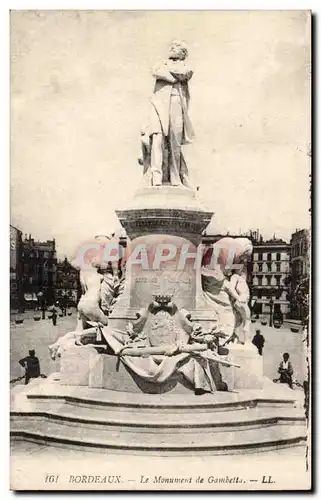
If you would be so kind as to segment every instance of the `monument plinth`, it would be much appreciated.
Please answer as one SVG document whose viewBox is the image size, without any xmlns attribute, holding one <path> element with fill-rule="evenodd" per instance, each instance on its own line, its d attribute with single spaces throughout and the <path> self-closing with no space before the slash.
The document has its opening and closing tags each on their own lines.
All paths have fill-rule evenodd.
<svg viewBox="0 0 321 500">
<path fill-rule="evenodd" d="M 215 315 L 202 298 L 200 268 L 201 254 L 198 254 L 202 233 L 212 219 L 213 213 L 205 208 L 198 199 L 194 190 L 183 187 L 162 186 L 141 189 L 136 192 L 132 200 L 125 209 L 115 211 L 129 238 L 127 251 L 127 255 L 139 254 L 141 261 L 137 263 L 129 262 L 126 268 L 126 283 L 123 295 L 113 309 L 110 315 L 110 320 L 135 317 L 135 312 L 151 301 L 153 294 L 157 293 L 172 294 L 178 306 L 189 310 L 192 315 L 198 309 L 207 309 L 207 314 L 203 317 L 210 321 L 215 320 Z"/>
<path fill-rule="evenodd" d="M 131 203 L 125 208 L 121 210 L 117 210 L 116 213 L 129 238 L 134 241 L 138 237 L 156 234 L 164 234 L 183 237 L 197 246 L 200 242 L 202 233 L 212 219 L 213 213 L 205 208 L 198 199 L 194 190 L 183 187 L 172 187 L 170 186 L 152 187 L 138 190 L 135 194 Z"/>
</svg>

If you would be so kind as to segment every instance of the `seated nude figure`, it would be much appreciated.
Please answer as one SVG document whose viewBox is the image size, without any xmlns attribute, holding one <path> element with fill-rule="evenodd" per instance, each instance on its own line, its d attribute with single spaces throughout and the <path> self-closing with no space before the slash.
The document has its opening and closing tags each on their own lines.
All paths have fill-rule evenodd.
<svg viewBox="0 0 321 500">
<path fill-rule="evenodd" d="M 98 272 L 98 268 L 93 262 L 92 265 L 88 268 L 80 270 L 80 281 L 83 294 L 81 297 L 77 308 L 80 315 L 84 322 L 88 321 L 94 321 L 105 326 L 109 323 L 107 317 L 100 308 L 101 288 L 101 284 L 103 280 L 103 275 Z"/>
<path fill-rule="evenodd" d="M 78 314 L 78 322 L 76 330 L 79 331 L 83 330 L 88 327 L 88 321 L 92 322 L 96 322 L 98 326 L 105 326 L 108 324 L 108 320 L 101 308 L 101 287 L 104 276 L 99 271 L 99 264 L 98 259 L 93 258 L 89 263 L 81 267 L 74 261 L 73 264 L 74 267 L 80 269 L 80 280 L 82 295 L 77 306 Z"/>
</svg>

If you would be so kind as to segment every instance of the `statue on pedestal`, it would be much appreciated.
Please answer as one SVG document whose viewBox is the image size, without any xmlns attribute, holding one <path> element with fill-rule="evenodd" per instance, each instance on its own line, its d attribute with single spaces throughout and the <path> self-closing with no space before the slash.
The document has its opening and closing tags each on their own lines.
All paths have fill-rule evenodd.
<svg viewBox="0 0 321 500">
<path fill-rule="evenodd" d="M 192 78 L 193 72 L 186 62 L 188 52 L 185 44 L 180 41 L 174 41 L 171 45 L 168 59 L 154 68 L 153 75 L 155 79 L 154 93 L 152 97 L 148 123 L 143 128 L 141 137 L 142 157 L 139 161 L 144 165 L 144 174 L 150 175 L 150 184 L 154 186 L 169 185 L 190 187 L 187 166 L 182 151 L 182 146 L 193 141 L 194 131 L 188 115 L 189 93 L 188 81 Z"/>
</svg>

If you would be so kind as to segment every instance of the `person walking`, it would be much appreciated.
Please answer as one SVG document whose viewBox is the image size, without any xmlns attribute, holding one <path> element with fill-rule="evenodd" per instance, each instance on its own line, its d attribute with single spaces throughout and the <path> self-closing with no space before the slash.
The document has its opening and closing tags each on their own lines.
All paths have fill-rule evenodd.
<svg viewBox="0 0 321 500">
<path fill-rule="evenodd" d="M 52 319 L 52 322 L 55 327 L 57 323 L 57 310 L 55 306 L 51 306 L 50 309 L 50 315 L 47 317 L 50 319 Z"/>
<path fill-rule="evenodd" d="M 29 355 L 19 360 L 19 364 L 24 368 L 25 368 L 25 384 L 28 384 L 30 379 L 34 378 L 38 378 L 40 375 L 40 365 L 39 360 L 35 355 L 35 350 L 31 349 L 33 350 L 29 350 Z"/>
<path fill-rule="evenodd" d="M 283 354 L 283 360 L 280 364 L 278 370 L 279 375 L 280 373 L 280 383 L 284 383 L 288 384 L 291 389 L 293 389 L 293 382 L 292 378 L 293 374 L 293 368 L 291 363 L 289 360 L 290 356 L 287 352 Z"/>
<path fill-rule="evenodd" d="M 256 332 L 252 340 L 252 344 L 256 346 L 258 350 L 259 355 L 261 355 L 262 356 L 264 344 L 265 344 L 265 339 L 260 330 L 256 330 Z"/>
<path fill-rule="evenodd" d="M 56 308 L 53 308 L 52 313 L 52 322 L 55 327 L 57 323 L 57 312 Z"/>
</svg>

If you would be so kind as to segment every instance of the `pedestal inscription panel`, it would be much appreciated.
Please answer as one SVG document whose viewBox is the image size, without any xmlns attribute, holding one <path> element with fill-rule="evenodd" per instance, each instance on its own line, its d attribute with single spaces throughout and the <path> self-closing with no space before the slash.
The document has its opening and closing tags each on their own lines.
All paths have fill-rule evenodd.
<svg viewBox="0 0 321 500">
<path fill-rule="evenodd" d="M 178 307 L 188 309 L 195 308 L 196 276 L 195 266 L 197 253 L 197 248 L 190 242 L 183 238 L 167 235 L 151 235 L 137 238 L 130 245 L 131 254 L 137 256 L 138 263 L 131 263 L 128 270 L 130 275 L 130 308 L 138 308 L 144 307 L 152 301 L 154 294 L 172 295 L 174 300 Z M 140 254 L 137 253 L 141 250 Z"/>
</svg>

